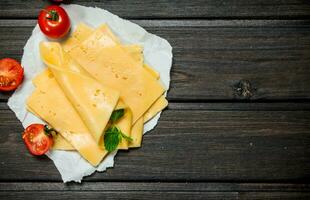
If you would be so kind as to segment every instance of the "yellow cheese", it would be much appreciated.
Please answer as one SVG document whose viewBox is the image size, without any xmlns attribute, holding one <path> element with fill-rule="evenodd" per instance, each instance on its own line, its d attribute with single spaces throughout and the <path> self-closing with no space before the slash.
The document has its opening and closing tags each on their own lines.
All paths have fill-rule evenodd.
<svg viewBox="0 0 310 200">
<path fill-rule="evenodd" d="M 150 108 L 144 115 L 144 123 L 145 123 L 155 116 L 158 113 L 164 109 L 168 104 L 168 102 L 164 96 L 161 96 L 158 100 L 154 102 L 154 103 Z"/>
<path fill-rule="evenodd" d="M 72 49 L 69 53 L 79 64 L 95 78 L 103 84 L 120 91 L 121 97 L 130 108 L 133 114 L 133 122 L 140 118 L 153 103 L 157 99 L 162 95 L 165 90 L 162 85 L 153 78 L 143 67 L 139 66 L 139 63 L 133 60 L 120 46 L 116 45 L 113 47 L 108 47 L 104 48 L 90 45 L 96 41 L 87 39 L 77 48 Z"/>
<path fill-rule="evenodd" d="M 71 50 L 71 49 L 75 47 L 81 42 L 91 35 L 94 30 L 94 29 L 82 23 L 79 23 L 74 32 L 70 35 L 70 37 L 65 40 L 61 44 L 64 50 L 65 51 L 67 52 Z"/>
<path fill-rule="evenodd" d="M 116 43 L 120 44 L 120 40 L 116 37 L 108 26 L 109 25 L 104 24 L 99 27 L 100 30 L 104 35 L 105 36 L 111 39 Z"/>
<path fill-rule="evenodd" d="M 58 135 L 53 136 L 53 142 L 54 140 L 52 148 L 54 150 L 75 150 L 75 148 L 60 134 L 56 134 Z"/>
<path fill-rule="evenodd" d="M 126 135 L 130 137 L 131 132 L 132 116 L 130 109 L 126 106 L 122 100 L 119 100 L 119 101 L 115 109 L 120 109 L 124 108 L 125 109 L 125 113 L 123 117 L 118 121 L 117 121 L 115 125 Z M 36 87 L 46 87 L 46 84 L 41 83 L 45 83 L 48 78 L 52 78 L 54 77 L 52 73 L 49 69 L 46 69 L 38 75 L 33 79 L 33 82 Z M 60 135 L 58 135 L 56 139 L 54 137 L 54 142 L 53 149 L 58 150 L 74 150 L 73 146 L 68 142 Z M 123 139 L 121 144 L 119 144 L 118 149 L 128 149 L 128 144 L 127 140 Z M 29 107 L 28 110 L 29 110 L 36 115 Z M 103 140 L 100 145 L 101 147 L 103 144 Z"/>
<path fill-rule="evenodd" d="M 123 47 L 125 51 L 127 51 L 134 60 L 140 63 L 143 63 L 143 50 L 142 46 L 134 44 L 129 44 L 131 45 L 124 45 Z M 105 35 L 105 36 L 109 36 L 115 43 L 120 45 L 120 41 L 119 40 L 112 32 L 107 25 L 102 25 L 100 29 Z M 150 74 L 158 80 L 160 78 L 160 74 L 155 70 L 153 68 L 146 64 L 143 65 Z M 78 41 L 82 41 L 86 39 L 87 38 L 82 38 Z"/>
<path fill-rule="evenodd" d="M 69 101 L 59 86 L 54 78 L 47 76 L 48 78 L 41 83 L 33 93 L 27 100 L 27 106 L 32 110 L 43 120 L 49 124 L 67 140 L 81 155 L 83 157 L 94 166 L 98 165 L 103 158 L 107 153 L 106 151 L 101 149 L 97 144 L 93 138 L 91 134 L 81 119 L 78 114 Z"/>
<path fill-rule="evenodd" d="M 72 40 L 72 42 L 70 42 L 71 46 L 70 50 L 74 47 L 78 46 L 78 45 L 90 36 L 94 30 L 94 29 L 82 23 L 80 23 L 77 27 L 76 29 L 70 37 L 65 41 Z M 129 44 L 131 45 L 125 45 L 123 46 L 126 51 L 130 54 L 133 59 L 139 62 L 143 62 L 143 50 L 142 46 L 134 44 Z M 116 43 L 120 44 L 119 40 L 112 32 L 107 25 L 102 25 L 100 29 L 103 32 L 108 36 Z M 149 73 L 158 80 L 160 77 L 159 73 L 147 64 L 142 65 L 145 67 Z M 66 42 L 65 43 L 61 43 L 64 49 L 68 49 L 66 46 Z"/>
<path fill-rule="evenodd" d="M 53 43 L 45 42 L 40 44 L 41 57 L 45 63 L 50 69 L 53 73 L 57 81 L 63 90 L 65 94 L 70 101 L 74 107 L 78 112 L 92 134 L 96 142 L 99 143 L 99 140 L 102 139 L 102 135 L 107 124 L 109 120 L 111 114 L 118 101 L 119 93 L 116 91 L 107 87 L 105 87 L 97 81 L 91 78 L 82 75 L 78 73 L 67 70 L 63 70 L 61 67 L 65 66 L 65 64 L 57 63 L 62 58 L 66 57 L 60 55 L 62 50 L 58 43 Z M 54 49 L 55 57 L 51 58 L 52 53 L 47 55 L 46 52 L 51 52 L 53 48 Z"/>
<path fill-rule="evenodd" d="M 74 45 L 75 46 L 84 41 L 87 37 L 91 35 L 91 31 L 95 30 L 89 27 L 84 24 L 80 24 L 77 28 L 72 37 L 76 38 Z M 124 45 L 123 47 L 125 51 L 127 51 L 134 60 L 140 63 L 143 63 L 143 50 L 142 46 L 134 44 L 129 44 L 131 45 Z M 167 101 L 164 103 L 163 101 L 164 97 L 161 97 L 155 102 L 153 104 L 149 109 L 146 114 L 147 116 L 143 117 L 145 122 L 147 121 L 153 117 L 162 109 L 166 106 Z M 99 29 L 107 36 L 111 38 L 114 42 L 120 44 L 119 40 L 106 25 L 102 25 Z M 152 68 L 148 65 L 144 64 L 145 69 L 155 78 L 158 80 L 160 77 L 159 73 Z M 78 70 L 82 70 L 80 66 Z M 70 36 L 69 41 L 71 38 Z"/>
<path fill-rule="evenodd" d="M 125 114 L 122 119 L 117 122 L 116 125 L 125 135 L 130 136 L 132 119 L 132 115 L 130 109 L 120 100 L 118 104 L 117 105 L 116 109 L 124 108 L 126 109 Z M 69 64 L 67 61 L 65 67 L 63 64 L 63 68 L 80 73 L 84 75 L 87 75 L 87 71 L 86 73 L 82 68 L 78 66 L 79 65 L 72 60 L 74 59 L 69 59 Z M 46 69 L 32 80 L 35 86 L 39 85 L 36 83 L 40 83 L 44 82 L 47 77 L 51 77 L 55 76 L 51 72 L 50 70 Z M 58 150 L 59 149 L 64 149 L 71 150 L 66 143 L 66 141 L 60 141 L 58 138 L 56 146 Z M 128 143 L 127 141 L 123 139 L 121 144 L 118 147 L 118 149 L 128 149 Z M 101 147 L 103 144 L 103 140 L 100 145 Z M 66 56 L 65 54 L 64 57 Z"/>
<path fill-rule="evenodd" d="M 76 46 L 91 34 L 92 28 L 82 24 L 80 24 L 77 28 L 72 37 L 74 37 L 73 41 L 70 48 L 63 47 L 69 50 Z M 142 46 L 136 45 L 125 45 L 124 48 L 131 56 L 135 60 L 139 62 L 143 62 Z M 161 96 L 157 101 L 156 100 L 147 112 L 145 113 L 144 120 L 147 121 L 158 113 L 160 108 L 164 108 L 165 106 L 162 100 L 165 97 Z M 131 125 L 127 125 L 131 122 L 131 116 L 127 116 L 131 114 L 126 110 L 125 117 L 124 115 L 123 119 L 116 124 L 124 133 L 130 132 Z M 134 127 L 133 133 L 134 132 L 139 134 L 134 134 L 134 136 L 139 136 L 138 139 L 135 139 L 137 145 L 131 145 L 134 146 L 139 146 L 141 140 L 143 127 L 140 123 L 136 123 Z M 88 75 L 86 71 L 81 68 L 78 64 L 73 61 L 73 59 L 69 59 L 71 62 L 66 67 L 71 70 L 81 73 L 85 75 Z M 101 31 L 106 32 L 108 36 L 112 37 L 112 41 L 119 42 L 118 40 L 108 28 L 107 26 L 103 26 Z M 145 64 L 144 66 L 151 75 L 157 79 L 159 79 L 159 73 L 154 70 Z M 123 140 L 123 143 L 119 145 L 119 148 L 123 148 L 126 149 L 126 140 Z M 120 108 L 120 105 L 118 103 L 117 108 Z M 66 46 L 66 43 L 61 45 Z M 51 73 L 49 76 L 53 76 Z"/>
<path fill-rule="evenodd" d="M 143 48 L 139 45 L 124 45 L 123 47 L 125 51 L 129 53 L 132 58 L 133 59 L 138 62 L 141 63 L 143 63 L 144 59 L 143 58 Z"/>
<path fill-rule="evenodd" d="M 145 69 L 156 79 L 159 80 L 160 76 L 159 72 L 158 72 L 148 65 L 146 64 L 144 64 Z"/>
<path fill-rule="evenodd" d="M 41 84 L 43 83 L 47 80 L 49 79 L 47 78 L 54 78 L 54 76 L 51 71 L 46 68 L 41 72 L 38 75 L 32 79 L 32 83 L 33 83 L 35 87 L 39 87 L 43 86 L 47 87 L 46 86 L 45 84 Z"/>
<path fill-rule="evenodd" d="M 131 137 L 133 140 L 130 144 L 129 142 L 129 147 L 132 148 L 140 147 L 141 145 L 143 133 L 143 117 L 142 117 L 138 119 L 132 127 L 131 133 Z"/>
<path fill-rule="evenodd" d="M 125 45 L 124 48 L 131 56 L 132 58 L 138 62 L 142 62 L 143 64 L 143 50 L 141 46 L 139 45 Z M 160 76 L 160 74 L 158 72 L 148 65 L 144 63 L 143 66 L 155 79 L 159 80 Z"/>
</svg>

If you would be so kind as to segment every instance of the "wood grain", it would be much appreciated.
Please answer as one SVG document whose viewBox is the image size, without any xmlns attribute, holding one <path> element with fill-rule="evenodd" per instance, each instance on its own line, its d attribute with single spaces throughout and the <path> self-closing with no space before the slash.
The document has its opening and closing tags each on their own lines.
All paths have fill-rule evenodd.
<svg viewBox="0 0 310 200">
<path fill-rule="evenodd" d="M 246 199 L 253 199 L 307 199 L 309 196 L 309 185 L 303 184 L 277 184 L 255 183 L 250 184 L 230 183 L 169 183 L 165 182 L 161 183 L 147 182 L 134 182 L 85 182 L 82 184 L 67 184 L 46 182 L 42 183 L 33 183 L 25 182 L 15 183 L 5 182 L 0 184 L 0 197 L 7 199 L 38 199 L 44 197 L 44 199 L 61 199 L 65 197 L 68 199 L 95 199 L 104 197 L 106 199 L 147 199 L 151 198 L 170 199 Z"/>
<path fill-rule="evenodd" d="M 22 191 L 26 192 L 35 190 L 44 192 L 45 191 L 101 191 L 113 192 L 120 191 L 128 192 L 133 191 L 151 191 L 155 192 L 160 191 L 165 192 L 172 191 L 195 192 L 286 192 L 308 192 L 310 189 L 310 184 L 276 183 L 234 183 L 206 182 L 129 182 L 125 181 L 121 182 L 115 182 L 107 181 L 105 182 L 91 182 L 73 183 L 73 182 L 64 184 L 57 182 L 0 182 L 0 192 L 11 191 Z"/>
<path fill-rule="evenodd" d="M 207 100 L 291 100 L 310 99 L 310 21 L 297 20 L 291 21 L 266 21 L 262 20 L 242 21 L 178 21 L 136 20 L 135 22 L 143 26 L 149 31 L 165 38 L 170 42 L 173 48 L 174 60 L 171 76 L 172 80 L 168 98 L 173 101 L 198 100 L 202 101 Z M 33 28 L 35 21 L 21 20 L 0 20 L 0 50 L 0 57 L 12 57 L 20 60 L 22 53 L 22 49 Z M 11 94 L 0 94 L 0 100 L 5 101 Z M 251 84 L 248 88 L 242 85 L 242 80 L 247 80 Z"/>
<path fill-rule="evenodd" d="M 118 1 L 100 0 L 68 0 L 65 2 L 87 6 L 98 7 L 106 9 L 113 13 L 126 18 L 208 18 L 286 18 L 309 17 L 310 9 L 310 3 L 306 0 L 288 0 L 284 1 L 278 0 L 271 0 L 273 1 L 263 0 L 252 1 L 244 0 L 216 0 L 196 0 L 192 1 L 182 0 L 175 1 L 165 0 L 147 0 L 143 1 L 135 0 L 129 0 L 124 3 Z M 50 4 L 50 2 L 46 0 L 17 0 L 13 1 L 5 0 L 0 1 L 0 18 L 10 18 L 36 18 L 40 10 L 41 9 Z"/>
<path fill-rule="evenodd" d="M 176 191 L 176 192 L 131 192 L 87 192 L 89 191 L 81 192 L 72 192 L 68 191 L 64 192 L 38 192 L 35 191 L 31 192 L 26 192 L 28 193 L 20 192 L 13 193 L 11 192 L 6 192 L 0 193 L 0 198 L 8 200 L 24 200 L 26 199 L 41 200 L 43 195 L 46 200 L 66 199 L 71 200 L 79 199 L 86 200 L 95 200 L 99 199 L 116 200 L 141 199 L 141 200 L 156 199 L 173 200 L 171 199 L 190 200 L 190 199 L 197 200 L 203 200 L 207 199 L 216 200 L 218 199 L 225 200 L 237 199 L 237 194 L 230 192 L 215 192 L 201 193 Z"/>
<path fill-rule="evenodd" d="M 158 126 L 149 134 L 145 135 L 142 148 L 119 153 L 116 158 L 115 167 L 104 173 L 98 173 L 85 179 L 87 181 L 119 181 L 123 180 L 132 181 L 253 181 L 307 181 L 310 177 L 310 137 L 309 133 L 310 127 L 310 112 L 305 110 L 287 111 L 276 110 L 270 111 L 264 109 L 252 111 L 244 109 L 239 110 L 208 110 L 208 106 L 200 105 L 198 109 L 173 110 L 169 109 L 164 112 Z M 21 181 L 61 181 L 60 176 L 51 161 L 46 158 L 35 158 L 27 153 L 20 135 L 23 129 L 16 119 L 13 113 L 2 104 L 0 114 L 0 161 L 0 180 Z"/>
<path fill-rule="evenodd" d="M 251 199 L 292 199 L 296 198 L 301 199 L 307 199 L 309 196 L 309 185 L 305 184 L 277 184 L 255 183 L 250 184 L 238 183 L 170 183 L 164 182 L 160 183 L 148 182 L 85 182 L 82 184 L 67 184 L 46 182 L 42 183 L 34 183 L 24 182 L 16 183 L 4 182 L 0 184 L 0 198 L 2 197 L 6 199 L 38 199 L 44 197 L 44 199 L 61 199 L 65 197 L 68 199 L 95 199 L 103 197 L 109 199 L 147 199 L 151 198 L 170 199 L 249 199 L 251 196 Z"/>
<path fill-rule="evenodd" d="M 283 192 L 275 192 L 271 193 L 265 192 L 245 192 L 240 193 L 232 192 L 184 192 L 180 191 L 168 192 L 143 192 L 139 191 L 129 192 L 90 192 L 86 191 L 80 192 L 73 192 L 69 191 L 63 192 L 57 192 L 53 191 L 45 192 L 39 192 L 35 191 L 24 193 L 26 192 L 13 192 L 0 192 L 0 198 L 8 200 L 41 200 L 43 195 L 45 200 L 53 200 L 64 199 L 73 200 L 77 199 L 88 200 L 98 199 L 117 200 L 122 200 L 137 199 L 146 200 L 154 198 L 154 199 L 173 200 L 173 199 L 180 200 L 203 200 L 207 199 L 214 200 L 244 200 L 248 199 L 255 200 L 279 200 L 277 199 L 286 200 L 291 200 L 295 199 L 302 200 L 308 200 L 310 197 L 310 193 L 306 192 L 305 193 Z"/>
</svg>

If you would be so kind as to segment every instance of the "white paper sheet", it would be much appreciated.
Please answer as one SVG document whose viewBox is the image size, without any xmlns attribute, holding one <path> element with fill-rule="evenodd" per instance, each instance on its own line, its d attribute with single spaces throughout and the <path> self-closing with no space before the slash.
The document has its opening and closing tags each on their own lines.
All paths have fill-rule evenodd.
<svg viewBox="0 0 310 200">
<path fill-rule="evenodd" d="M 148 33 L 141 27 L 127 20 L 122 19 L 115 15 L 101 8 L 86 7 L 77 5 L 61 5 L 68 12 L 72 25 L 71 30 L 75 29 L 76 25 L 82 22 L 93 27 L 97 27 L 103 23 L 107 23 L 115 34 L 121 39 L 122 43 L 129 44 L 141 44 L 144 48 L 144 60 L 160 73 L 161 80 L 167 89 L 169 89 L 170 77 L 170 72 L 172 61 L 172 47 L 166 40 L 155 35 Z M 42 71 L 45 67 L 40 58 L 39 49 L 39 42 L 48 40 L 41 32 L 37 24 L 24 48 L 23 56 L 21 61 L 24 68 L 25 76 L 23 84 L 10 98 L 8 102 L 9 107 L 14 111 L 17 117 L 25 127 L 33 123 L 43 123 L 41 120 L 26 110 L 25 103 L 26 99 L 32 92 L 34 88 L 31 81 L 38 73 Z M 114 152 L 108 155 L 97 168 L 93 167 L 76 152 L 51 150 L 46 154 L 52 160 L 60 173 L 63 181 L 66 182 L 72 181 L 81 182 L 82 178 L 91 174 L 97 171 L 104 171 L 108 168 L 114 166 L 114 157 L 117 152 Z M 160 113 L 144 125 L 144 133 L 154 128 L 156 125 L 160 116 Z"/>
</svg>

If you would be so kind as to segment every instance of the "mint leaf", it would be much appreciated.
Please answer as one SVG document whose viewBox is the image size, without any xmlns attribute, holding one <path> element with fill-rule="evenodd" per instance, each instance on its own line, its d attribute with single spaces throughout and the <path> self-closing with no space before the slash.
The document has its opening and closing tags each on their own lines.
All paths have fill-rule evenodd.
<svg viewBox="0 0 310 200">
<path fill-rule="evenodd" d="M 113 123 L 120 119 L 122 117 L 123 117 L 125 110 L 126 109 L 116 109 L 118 110 L 114 110 L 111 115 L 110 119 Z"/>
<path fill-rule="evenodd" d="M 106 131 L 104 137 L 104 141 L 105 149 L 109 152 L 111 152 L 117 149 L 117 145 L 118 146 L 120 142 L 121 144 L 122 138 L 123 138 L 130 142 L 132 142 L 133 141 L 131 137 L 126 136 L 125 134 L 121 132 L 121 130 L 114 125 L 111 125 Z"/>
<path fill-rule="evenodd" d="M 110 126 L 106 131 L 104 137 L 104 141 L 105 149 L 109 152 L 111 152 L 115 150 L 120 142 L 121 142 L 122 138 L 117 127 L 113 126 Z"/>
</svg>

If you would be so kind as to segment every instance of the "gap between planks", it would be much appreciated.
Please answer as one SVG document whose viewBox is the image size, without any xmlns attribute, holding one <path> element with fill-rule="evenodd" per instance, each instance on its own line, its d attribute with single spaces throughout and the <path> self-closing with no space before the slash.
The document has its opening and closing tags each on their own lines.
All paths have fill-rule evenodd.
<svg viewBox="0 0 310 200">
<path fill-rule="evenodd" d="M 219 101 L 203 102 L 177 102 L 169 101 L 168 107 L 164 110 L 194 110 L 217 111 L 310 111 L 310 102 L 303 101 L 299 102 L 272 101 L 270 102 L 240 102 L 236 101 L 236 102 L 231 101 L 223 102 Z M 10 110 L 6 102 L 0 102 L 0 112 L 7 112 L 7 110 Z"/>
<path fill-rule="evenodd" d="M 243 27 L 260 26 L 269 27 L 282 25 L 286 27 L 292 25 L 292 26 L 301 25 L 301 26 L 306 25 L 310 25 L 310 18 L 308 19 L 287 20 L 283 19 L 255 19 L 251 20 L 245 19 L 219 19 L 211 20 L 205 19 L 191 20 L 187 19 L 183 20 L 165 19 L 146 19 L 130 20 L 131 22 L 136 23 L 142 26 L 149 27 L 176 27 L 174 26 L 183 27 L 216 27 L 245 26 Z M 37 20 L 29 19 L 0 19 L 0 27 L 30 27 L 36 25 Z"/>
<path fill-rule="evenodd" d="M 283 192 L 281 191 L 290 192 L 310 192 L 310 184 L 279 183 L 226 183 L 188 182 L 177 183 L 173 182 L 84 182 L 80 184 L 76 183 L 66 183 L 66 184 L 59 182 L 58 183 L 54 182 L 0 182 L 0 192 L 7 191 L 76 191 L 137 191 L 141 192 L 146 191 L 168 191 L 197 192 Z"/>
</svg>

